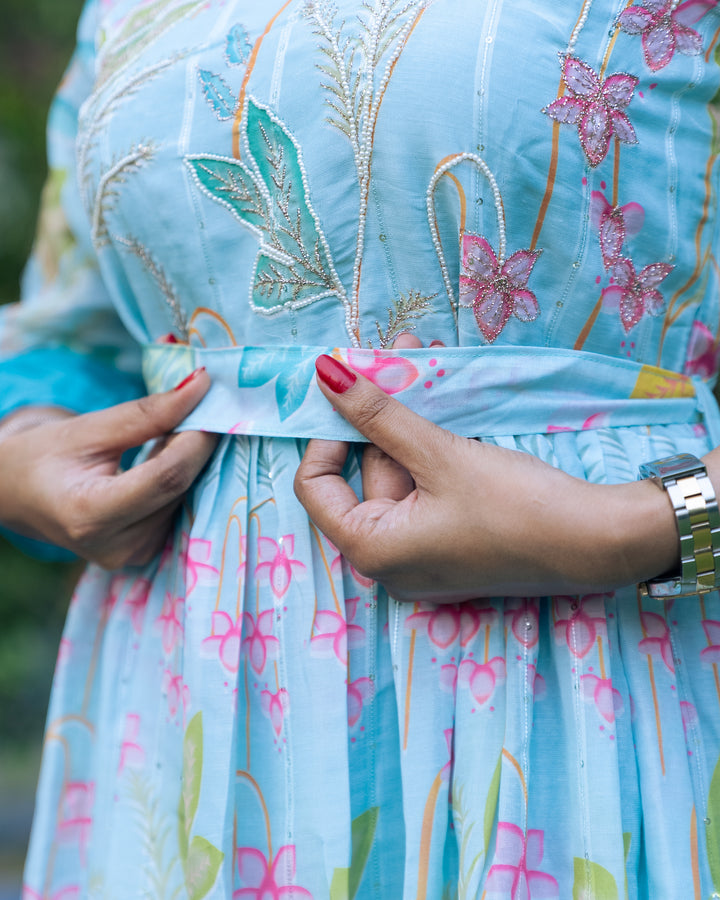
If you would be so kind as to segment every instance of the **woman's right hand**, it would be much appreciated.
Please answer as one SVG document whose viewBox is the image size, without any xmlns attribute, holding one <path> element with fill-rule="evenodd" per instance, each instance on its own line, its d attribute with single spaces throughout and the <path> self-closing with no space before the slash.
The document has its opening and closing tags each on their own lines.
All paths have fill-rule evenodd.
<svg viewBox="0 0 720 900">
<path fill-rule="evenodd" d="M 0 442 L 0 524 L 20 534 L 57 544 L 107 569 L 146 564 L 163 549 L 177 506 L 214 451 L 218 435 L 199 432 L 171 433 L 203 398 L 211 383 L 203 368 L 169 392 L 152 395 L 97 412 L 57 419 L 14 432 Z M 158 440 L 148 459 L 126 471 L 118 470 L 123 452 L 154 439 Z"/>
</svg>

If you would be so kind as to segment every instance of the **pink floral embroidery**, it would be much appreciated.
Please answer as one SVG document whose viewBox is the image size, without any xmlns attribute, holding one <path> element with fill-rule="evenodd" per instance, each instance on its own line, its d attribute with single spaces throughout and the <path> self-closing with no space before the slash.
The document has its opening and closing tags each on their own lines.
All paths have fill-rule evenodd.
<svg viewBox="0 0 720 900">
<path fill-rule="evenodd" d="M 350 366 L 370 380 L 379 387 L 387 394 L 391 395 L 402 391 L 409 387 L 418 377 L 418 370 L 408 359 L 401 357 L 387 357 L 377 350 L 369 351 L 348 349 L 347 354 L 347 359 Z"/>
<path fill-rule="evenodd" d="M 460 305 L 472 308 L 479 328 L 489 342 L 494 342 L 512 315 L 524 322 L 534 321 L 539 315 L 539 306 L 534 293 L 527 289 L 527 283 L 541 251 L 519 250 L 506 260 L 499 260 L 491 246 L 484 237 L 472 234 L 462 234 L 462 269 L 460 277 Z"/>
<path fill-rule="evenodd" d="M 692 375 L 698 375 L 704 378 L 712 378 L 720 367 L 720 344 L 709 329 L 702 322 L 695 320 L 693 323 L 688 346 L 688 354 L 685 366 L 685 374 Z"/>
<path fill-rule="evenodd" d="M 598 231 L 603 263 L 606 269 L 610 267 L 621 258 L 623 245 L 627 237 L 639 233 L 644 223 L 644 209 L 640 204 L 632 202 L 622 206 L 611 206 L 601 191 L 593 191 L 591 197 L 591 222 Z"/>
<path fill-rule="evenodd" d="M 517 640 L 528 649 L 537 645 L 539 638 L 539 607 L 537 601 L 525 599 L 523 600 L 519 599 L 508 599 L 506 603 L 505 616 L 506 624 L 509 619 L 512 633 Z"/>
<path fill-rule="evenodd" d="M 233 622 L 232 618 L 223 611 L 216 610 L 212 614 L 212 621 L 211 634 L 203 640 L 203 654 L 213 655 L 217 654 L 219 661 L 227 671 L 234 673 L 238 671 L 240 654 L 242 643 L 242 619 L 239 618 Z M 273 614 L 269 610 L 270 622 Z"/>
<path fill-rule="evenodd" d="M 286 898 L 294 900 L 313 900 L 309 891 L 294 884 L 296 869 L 296 855 L 295 846 L 285 845 L 278 850 L 274 860 L 270 862 L 259 850 L 248 847 L 237 849 L 238 870 L 241 887 L 233 892 L 233 900 L 282 900 Z"/>
<path fill-rule="evenodd" d="M 58 826 L 58 838 L 65 841 L 78 843 L 82 865 L 86 866 L 86 852 L 92 826 L 92 814 L 95 787 L 94 782 L 70 782 L 66 785 L 61 805 L 60 820 Z"/>
<path fill-rule="evenodd" d="M 581 676 L 580 681 L 584 700 L 589 703 L 594 703 L 600 714 L 608 723 L 614 723 L 616 715 L 622 713 L 624 706 L 621 694 L 618 690 L 612 687 L 611 679 L 601 678 L 592 674 Z"/>
<path fill-rule="evenodd" d="M 170 716 L 174 718 L 181 704 L 182 704 L 182 714 L 183 728 L 185 727 L 187 714 L 190 704 L 190 691 L 188 685 L 184 683 L 183 679 L 181 675 L 173 675 L 169 669 L 166 669 L 163 675 L 163 690 L 167 693 L 168 707 Z"/>
<path fill-rule="evenodd" d="M 300 561 L 293 558 L 295 536 L 291 535 L 285 535 L 277 542 L 270 538 L 264 537 L 258 537 L 258 556 L 260 560 L 255 569 L 255 576 L 260 577 L 268 576 L 274 596 L 281 599 L 287 591 L 294 574 L 300 574 L 305 572 L 306 566 Z"/>
<path fill-rule="evenodd" d="M 567 56 L 563 68 L 563 78 L 569 94 L 555 100 L 543 111 L 559 123 L 577 125 L 581 146 L 591 166 L 595 167 L 606 157 L 613 134 L 622 142 L 632 144 L 637 143 L 637 137 L 633 127 L 624 111 L 631 101 L 638 79 L 633 76 L 618 73 L 608 76 L 603 82 L 589 65 L 574 57 Z"/>
<path fill-rule="evenodd" d="M 675 266 L 664 263 L 654 263 L 646 266 L 637 274 L 633 262 L 628 259 L 618 259 L 611 268 L 612 275 L 615 282 L 602 290 L 603 305 L 608 309 L 619 309 L 621 322 L 626 333 L 639 322 L 645 313 L 657 317 L 664 309 L 664 298 L 656 288 L 671 272 Z"/>
<path fill-rule="evenodd" d="M 170 654 L 178 643 L 182 641 L 184 634 L 184 629 L 181 619 L 184 602 L 184 598 L 180 597 L 173 598 L 172 594 L 167 592 L 161 613 L 156 622 L 162 633 L 162 645 L 166 654 Z"/>
<path fill-rule="evenodd" d="M 362 714 L 364 704 L 372 700 L 374 693 L 374 683 L 367 677 L 361 677 L 349 683 L 347 687 L 347 704 L 348 724 L 351 728 L 358 722 Z"/>
<path fill-rule="evenodd" d="M 272 659 L 276 658 L 279 648 L 279 640 L 272 634 L 273 620 L 273 610 L 267 610 L 258 615 L 257 623 L 251 613 L 243 613 L 243 625 L 244 637 L 242 641 L 241 649 L 247 653 L 252 667 L 256 673 L 260 674 L 264 669 L 268 658 Z"/>
<path fill-rule="evenodd" d="M 405 621 L 405 631 L 417 630 L 426 634 L 431 642 L 440 649 L 447 649 L 459 639 L 461 647 L 465 647 L 478 632 L 482 616 L 481 611 L 469 604 L 449 604 L 437 605 L 429 603 L 422 603 L 418 612 L 412 613 Z M 494 616 L 496 611 L 489 610 Z"/>
<path fill-rule="evenodd" d="M 495 657 L 486 663 L 478 663 L 471 659 L 466 658 L 459 664 L 457 681 L 460 686 L 468 687 L 474 699 L 479 705 L 483 705 L 491 699 L 497 685 L 504 682 L 506 675 L 506 669 L 505 660 L 501 657 Z"/>
<path fill-rule="evenodd" d="M 260 696 L 261 702 L 261 707 L 263 714 L 269 718 L 276 736 L 280 735 L 283 726 L 284 716 L 289 710 L 289 695 L 287 689 L 281 688 L 275 694 L 267 690 L 262 691 Z"/>
<path fill-rule="evenodd" d="M 187 533 L 183 531 L 181 539 L 181 557 L 180 562 L 186 572 L 186 596 L 188 598 L 200 580 L 210 583 L 216 582 L 220 571 L 209 563 L 212 553 L 212 543 L 208 540 L 197 538 L 190 538 Z"/>
<path fill-rule="evenodd" d="M 571 653 L 577 658 L 583 658 L 594 646 L 598 635 L 606 637 L 605 601 L 609 594 L 589 594 L 580 598 L 568 597 L 558 597 L 554 598 L 555 638 L 557 643 L 565 641 Z"/>
<path fill-rule="evenodd" d="M 343 666 L 347 666 L 348 656 L 348 647 L 354 648 L 362 645 L 365 638 L 365 631 L 361 626 L 352 624 L 355 609 L 346 605 L 347 620 L 337 613 L 329 610 L 319 610 L 315 617 L 313 629 L 315 633 L 311 638 L 311 655 L 322 658 L 330 658 L 334 655 Z"/>
<path fill-rule="evenodd" d="M 644 58 L 646 63 L 652 71 L 658 71 L 669 64 L 676 52 L 693 57 L 703 52 L 702 36 L 689 26 L 696 23 L 712 8 L 716 5 L 717 0 L 688 0 L 675 8 L 674 0 L 644 0 L 643 4 L 629 7 L 620 14 L 618 21 L 620 28 L 628 34 L 635 35 L 641 34 Z"/>
<path fill-rule="evenodd" d="M 544 831 L 535 829 L 529 829 L 526 836 L 518 826 L 508 822 L 499 822 L 497 830 L 495 861 L 489 871 L 485 887 L 489 900 L 492 895 L 498 895 L 509 900 L 539 900 L 559 897 L 559 885 L 554 877 L 539 870 L 544 851 Z"/>
<path fill-rule="evenodd" d="M 126 716 L 122 742 L 121 746 L 118 773 L 119 774 L 126 768 L 140 768 L 144 764 L 145 754 L 143 749 L 137 741 L 140 729 L 140 716 L 136 714 L 128 714 Z"/>
<path fill-rule="evenodd" d="M 647 636 L 638 643 L 639 652 L 661 658 L 667 668 L 673 674 L 675 670 L 669 630 L 665 619 L 656 613 L 648 612 L 643 612 L 640 617 L 642 626 Z"/>
<path fill-rule="evenodd" d="M 703 649 L 700 654 L 702 660 L 707 663 L 715 664 L 720 663 L 720 621 L 714 620 L 703 620 L 702 624 L 709 646 Z"/>
</svg>

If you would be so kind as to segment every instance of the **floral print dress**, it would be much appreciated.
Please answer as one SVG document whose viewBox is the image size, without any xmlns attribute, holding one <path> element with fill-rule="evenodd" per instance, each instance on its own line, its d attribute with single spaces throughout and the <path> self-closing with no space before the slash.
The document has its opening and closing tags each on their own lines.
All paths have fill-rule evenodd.
<svg viewBox="0 0 720 900">
<path fill-rule="evenodd" d="M 716 593 L 658 604 L 629 587 L 613 594 L 481 600 L 453 606 L 399 604 L 349 566 L 300 508 L 291 485 L 308 436 L 358 438 L 324 401 L 313 381 L 313 359 L 320 352 L 336 353 L 416 410 L 455 431 L 528 453 L 599 484 L 634 480 L 639 463 L 681 451 L 702 455 L 720 441 L 720 417 L 709 390 L 720 359 L 717 214 L 720 141 L 720 18 L 715 0 L 335 0 L 89 0 L 81 21 L 77 51 L 51 113 L 49 182 L 21 305 L 0 312 L 0 414 L 30 403 L 57 403 L 82 413 L 172 385 L 197 364 L 207 364 L 214 388 L 183 426 L 220 431 L 219 448 L 185 503 L 164 553 L 144 570 L 86 570 L 71 604 L 54 683 L 23 898 L 312 898 L 316 899 L 697 898 L 720 896 L 720 601 Z M 405 329 L 447 345 L 397 354 L 388 349 Z M 346 474 L 359 488 L 358 455 L 352 452 Z"/>
</svg>

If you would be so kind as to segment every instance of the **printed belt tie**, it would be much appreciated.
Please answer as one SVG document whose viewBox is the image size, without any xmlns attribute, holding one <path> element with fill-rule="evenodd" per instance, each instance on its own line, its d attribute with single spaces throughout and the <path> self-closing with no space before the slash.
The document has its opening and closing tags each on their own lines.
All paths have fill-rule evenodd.
<svg viewBox="0 0 720 900">
<path fill-rule="evenodd" d="M 205 366 L 213 382 L 208 394 L 177 430 L 199 430 L 231 434 L 358 441 L 365 439 L 335 411 L 316 385 L 314 362 L 318 355 L 325 352 L 344 361 L 419 414 L 460 435 L 471 437 L 549 433 L 607 427 L 693 423 L 704 423 L 714 444 L 720 443 L 720 413 L 706 381 L 652 366 L 582 351 L 526 347 L 441 347 L 396 351 L 315 346 L 202 348 L 173 344 L 151 344 L 143 348 L 143 374 L 150 394 L 172 388 L 194 369 Z"/>
</svg>

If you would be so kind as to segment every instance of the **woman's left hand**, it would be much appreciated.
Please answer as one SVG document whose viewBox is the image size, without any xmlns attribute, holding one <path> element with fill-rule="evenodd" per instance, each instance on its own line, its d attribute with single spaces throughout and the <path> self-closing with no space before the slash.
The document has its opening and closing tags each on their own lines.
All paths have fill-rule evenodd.
<svg viewBox="0 0 720 900">
<path fill-rule="evenodd" d="M 455 602 L 480 596 L 538 596 L 608 590 L 661 574 L 678 564 L 678 540 L 673 511 L 663 490 L 650 480 L 618 485 L 594 485 L 565 474 L 530 455 L 457 436 L 420 417 L 386 394 L 365 378 L 330 357 L 322 357 L 317 361 L 319 387 L 337 410 L 372 442 L 363 465 L 364 502 L 360 502 L 341 474 L 349 446 L 341 442 L 311 440 L 295 478 L 296 493 L 313 520 L 359 572 L 382 583 L 395 599 Z"/>
</svg>

